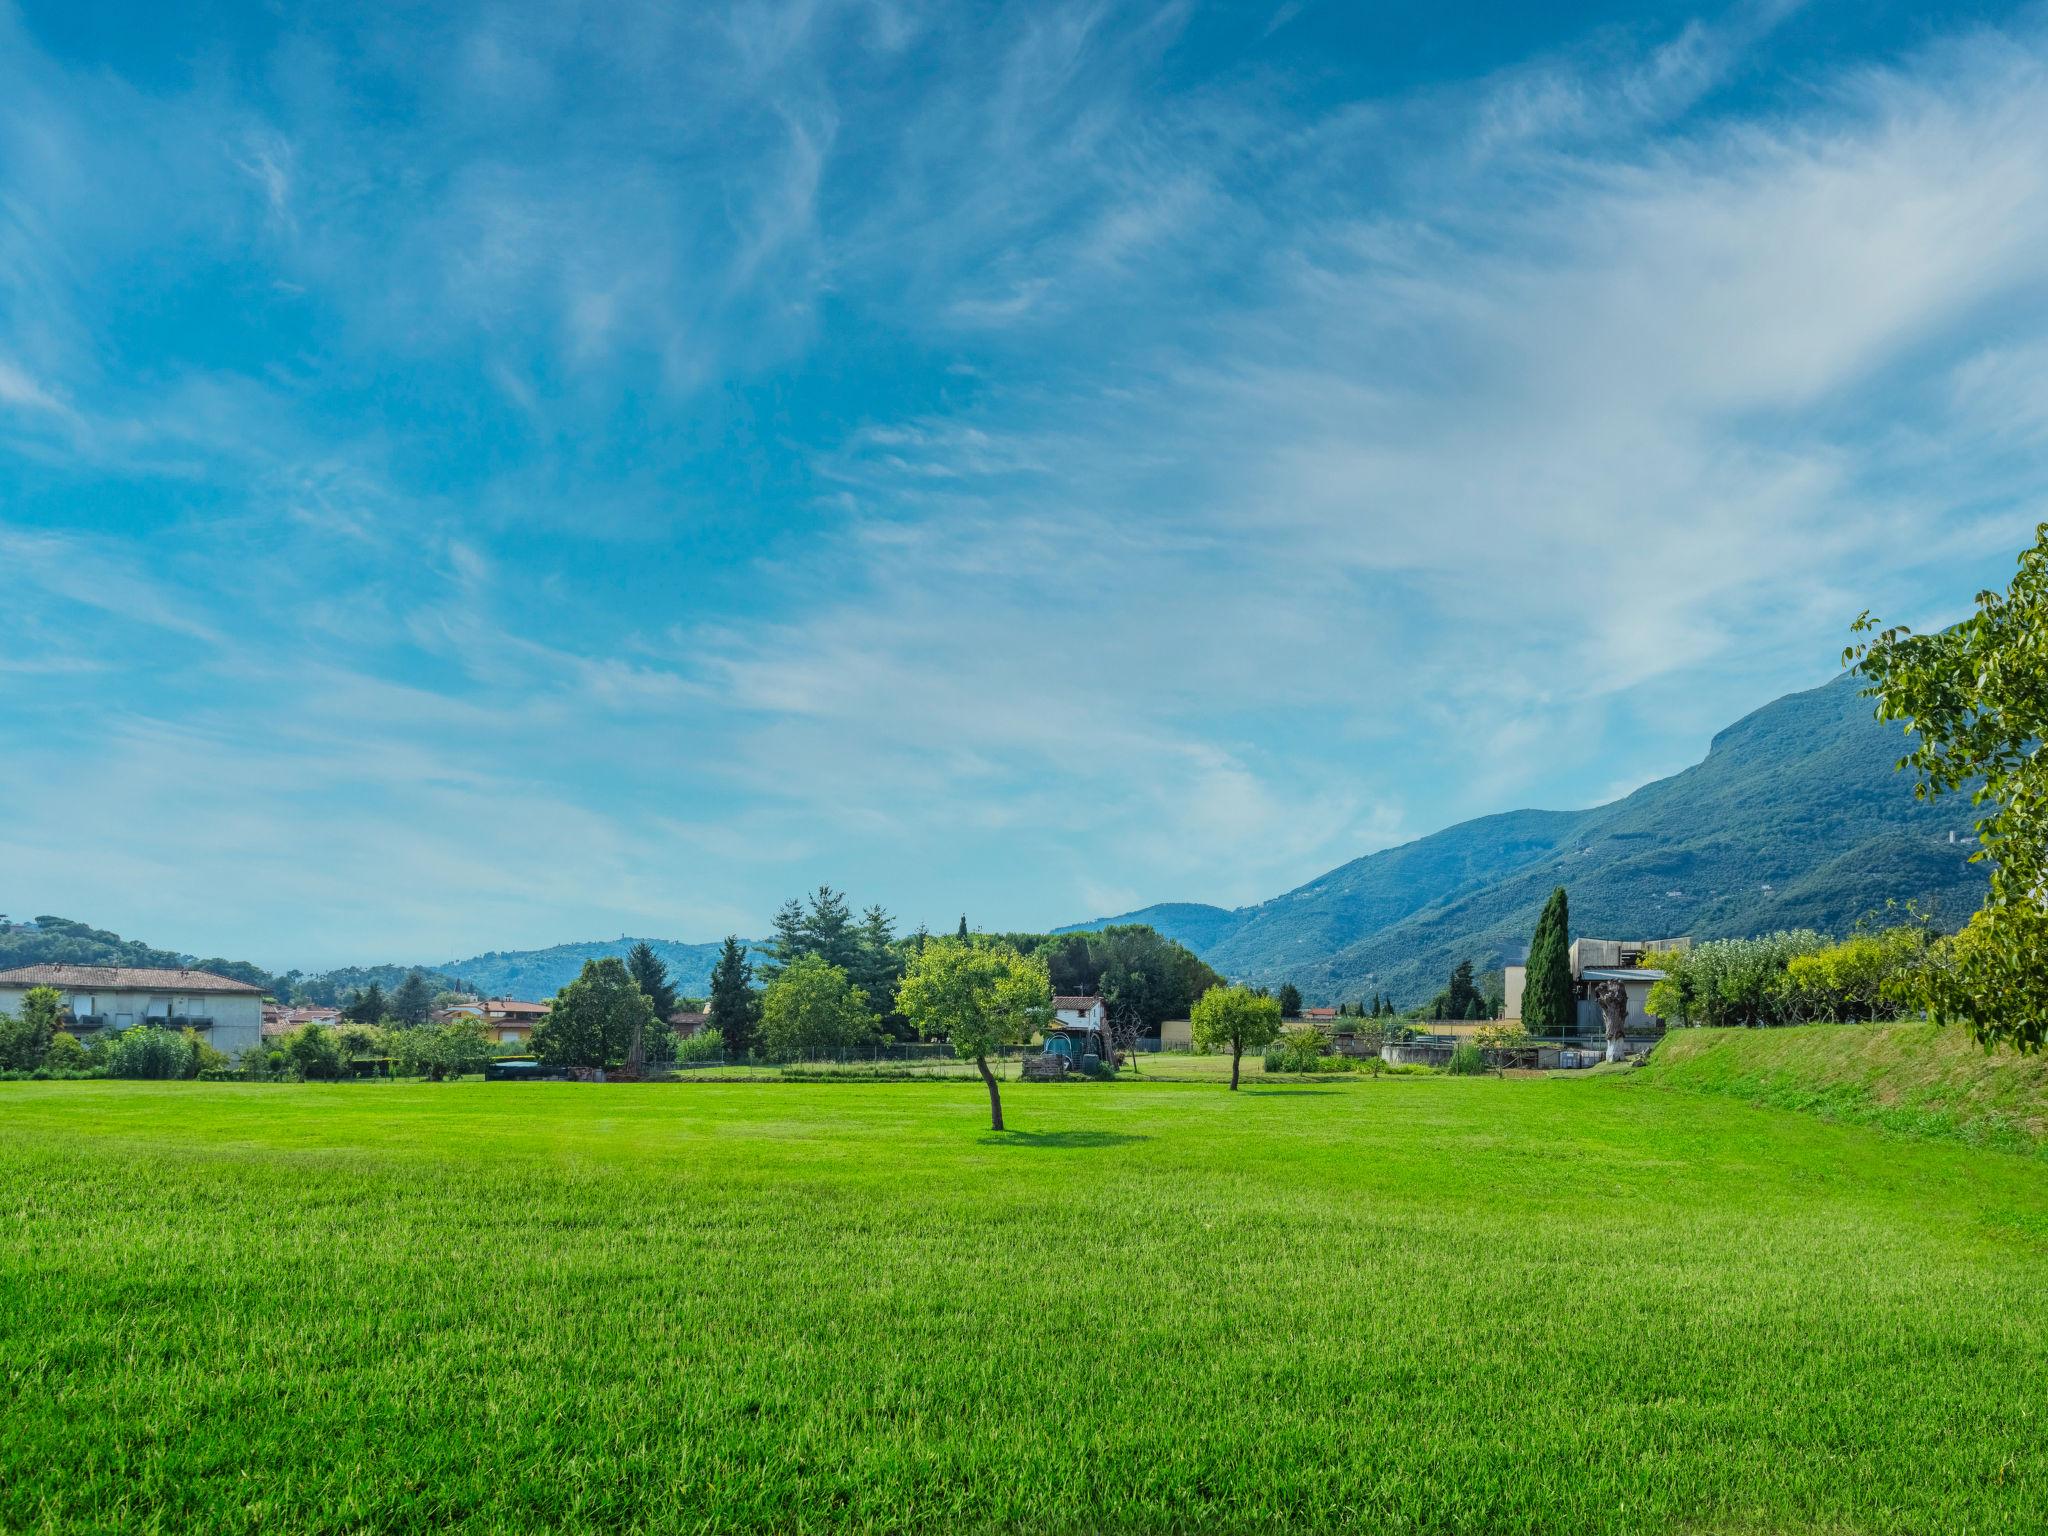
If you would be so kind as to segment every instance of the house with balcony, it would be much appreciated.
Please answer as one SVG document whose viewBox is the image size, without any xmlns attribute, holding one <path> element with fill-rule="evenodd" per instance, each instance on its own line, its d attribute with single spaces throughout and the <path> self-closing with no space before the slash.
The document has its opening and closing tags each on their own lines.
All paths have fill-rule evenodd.
<svg viewBox="0 0 2048 1536">
<path fill-rule="evenodd" d="M 432 1015 L 437 1023 L 461 1019 L 475 1019 L 484 1025 L 487 1039 L 494 1043 L 524 1046 L 530 1042 L 534 1030 L 550 1011 L 551 1004 L 504 998 L 494 998 L 456 1003 Z"/>
<path fill-rule="evenodd" d="M 50 986 L 61 994 L 66 1029 L 87 1040 L 100 1031 L 119 1031 L 142 1025 L 195 1030 L 216 1049 L 231 1055 L 261 1044 L 264 993 L 261 987 L 204 971 L 57 964 L 28 966 L 0 972 L 0 1012 L 16 1014 L 30 988 Z"/>
</svg>

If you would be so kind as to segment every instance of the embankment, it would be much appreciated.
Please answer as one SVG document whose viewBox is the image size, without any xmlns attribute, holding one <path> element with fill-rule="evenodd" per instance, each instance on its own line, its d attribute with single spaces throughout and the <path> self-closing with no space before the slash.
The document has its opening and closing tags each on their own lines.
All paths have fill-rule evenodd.
<svg viewBox="0 0 2048 1536">
<path fill-rule="evenodd" d="M 1713 1093 L 1878 1127 L 1907 1135 L 1947 1139 L 2048 1158 L 2048 1055 L 2022 1056 L 2006 1048 L 1987 1053 L 1961 1029 L 1919 1024 L 1821 1025 L 1775 1029 L 1679 1029 L 1668 1033 L 1635 1079 L 1666 1089 Z"/>
</svg>

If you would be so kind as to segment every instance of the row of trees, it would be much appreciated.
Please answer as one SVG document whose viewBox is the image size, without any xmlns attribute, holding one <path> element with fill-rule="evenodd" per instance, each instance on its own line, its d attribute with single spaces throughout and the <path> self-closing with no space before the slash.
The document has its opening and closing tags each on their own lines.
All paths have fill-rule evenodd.
<svg viewBox="0 0 2048 1536">
<path fill-rule="evenodd" d="M 1840 941 L 1809 930 L 1782 931 L 1757 937 L 1706 941 L 1682 953 L 1659 957 L 1664 978 L 1649 989 L 1648 1010 L 1675 1024 L 1705 1026 L 1765 1026 L 1820 1022 L 1872 1022 L 1917 1016 L 1924 1005 L 1927 977 L 1940 943 L 1921 922 L 1860 929 Z"/>
</svg>

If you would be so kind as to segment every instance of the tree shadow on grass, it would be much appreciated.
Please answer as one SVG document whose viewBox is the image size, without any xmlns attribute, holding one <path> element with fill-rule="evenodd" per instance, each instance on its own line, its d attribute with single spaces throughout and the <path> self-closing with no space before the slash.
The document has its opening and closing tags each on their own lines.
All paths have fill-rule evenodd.
<svg viewBox="0 0 2048 1536">
<path fill-rule="evenodd" d="M 1076 1149 L 1121 1147 L 1149 1140 L 1148 1136 L 1108 1131 L 1088 1130 L 1041 1132 L 1007 1130 L 1001 1133 L 991 1133 L 980 1138 L 983 1145 L 1052 1149 L 1057 1148 Z"/>
<path fill-rule="evenodd" d="M 1272 1085 L 1252 1086 L 1244 1085 L 1237 1091 L 1246 1096 L 1329 1096 L 1341 1091 L 1333 1088 L 1319 1087 Z"/>
</svg>

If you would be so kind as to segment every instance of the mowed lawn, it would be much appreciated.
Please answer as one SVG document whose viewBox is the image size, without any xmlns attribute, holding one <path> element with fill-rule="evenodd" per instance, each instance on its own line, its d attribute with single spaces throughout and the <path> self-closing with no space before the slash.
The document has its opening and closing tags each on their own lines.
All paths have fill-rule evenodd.
<svg viewBox="0 0 2048 1536">
<path fill-rule="evenodd" d="M 974 1084 L 350 1085 L 0 1084 L 0 1530 L 221 1531 L 802 1529 L 2026 1532 L 2048 1530 L 2048 1165 L 2018 1156 L 1901 1138 L 1620 1079 L 1345 1079 L 1325 1083 L 1008 1085 L 1012 1134 L 992 1137 Z"/>
</svg>

